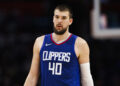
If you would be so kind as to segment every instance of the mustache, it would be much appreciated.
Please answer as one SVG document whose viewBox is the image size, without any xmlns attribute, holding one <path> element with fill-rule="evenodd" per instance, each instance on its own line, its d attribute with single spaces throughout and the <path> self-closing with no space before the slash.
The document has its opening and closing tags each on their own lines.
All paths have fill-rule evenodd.
<svg viewBox="0 0 120 86">
<path fill-rule="evenodd" d="M 62 24 L 58 24 L 55 26 L 62 26 Z"/>
</svg>

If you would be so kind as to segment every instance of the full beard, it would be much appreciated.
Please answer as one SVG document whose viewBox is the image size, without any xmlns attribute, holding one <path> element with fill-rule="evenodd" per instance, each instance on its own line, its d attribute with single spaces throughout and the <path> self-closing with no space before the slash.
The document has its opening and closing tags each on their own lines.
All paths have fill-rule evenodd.
<svg viewBox="0 0 120 86">
<path fill-rule="evenodd" d="M 59 31 L 54 27 L 53 29 L 55 33 L 55 34 L 59 35 L 63 35 L 67 30 L 67 28 L 63 28 L 63 29 Z"/>
</svg>

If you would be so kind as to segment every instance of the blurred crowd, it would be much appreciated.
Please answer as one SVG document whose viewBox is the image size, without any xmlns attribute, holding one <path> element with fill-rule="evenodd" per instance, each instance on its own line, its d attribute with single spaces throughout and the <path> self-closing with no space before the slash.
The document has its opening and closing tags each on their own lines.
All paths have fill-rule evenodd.
<svg viewBox="0 0 120 86">
<path fill-rule="evenodd" d="M 31 63 L 33 50 L 33 45 L 36 38 L 36 37 L 40 36 L 44 34 L 47 34 L 52 32 L 52 19 L 53 11 L 54 7 L 58 4 L 56 0 L 50 0 L 52 1 L 44 0 L 46 1 L 37 2 L 21 3 L 15 2 L 17 3 L 6 3 L 4 2 L 0 3 L 0 86 L 23 86 L 23 84 L 29 71 L 29 70 Z M 95 86 L 120 86 L 120 52 L 119 54 L 120 48 L 120 41 L 119 39 L 111 40 L 102 40 L 93 39 L 91 36 L 90 29 L 90 10 L 89 8 L 91 4 L 92 6 L 92 2 L 88 2 L 88 0 L 69 0 L 71 1 L 66 0 L 66 3 L 68 3 L 72 6 L 74 14 L 74 22 L 72 26 L 70 28 L 70 32 L 71 32 L 84 38 L 88 43 L 90 47 L 90 51 L 91 71 L 94 80 Z M 40 81 L 38 84 L 39 85 Z"/>
</svg>

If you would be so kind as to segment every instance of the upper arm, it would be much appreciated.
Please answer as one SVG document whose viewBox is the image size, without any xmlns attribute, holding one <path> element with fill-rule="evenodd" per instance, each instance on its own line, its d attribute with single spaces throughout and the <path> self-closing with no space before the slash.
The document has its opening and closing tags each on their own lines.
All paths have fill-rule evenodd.
<svg viewBox="0 0 120 86">
<path fill-rule="evenodd" d="M 80 64 L 89 62 L 89 51 L 90 53 L 89 47 L 86 41 L 83 39 L 79 37 L 76 39 L 75 48 L 76 54 L 78 57 L 79 62 Z"/>
<path fill-rule="evenodd" d="M 39 54 L 40 50 L 41 47 L 43 42 L 44 36 L 37 38 L 35 41 L 33 48 L 33 54 L 32 61 L 31 65 L 30 72 L 33 76 L 38 76 L 39 74 L 39 68 L 40 62 L 40 58 Z"/>
</svg>

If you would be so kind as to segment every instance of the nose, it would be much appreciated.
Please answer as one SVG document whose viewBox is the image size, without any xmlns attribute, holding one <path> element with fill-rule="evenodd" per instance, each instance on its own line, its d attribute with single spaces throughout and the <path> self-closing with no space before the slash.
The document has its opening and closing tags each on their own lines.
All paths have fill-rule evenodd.
<svg viewBox="0 0 120 86">
<path fill-rule="evenodd" d="M 58 20 L 59 23 L 63 21 L 62 20 L 60 17 Z"/>
</svg>

